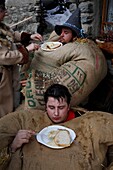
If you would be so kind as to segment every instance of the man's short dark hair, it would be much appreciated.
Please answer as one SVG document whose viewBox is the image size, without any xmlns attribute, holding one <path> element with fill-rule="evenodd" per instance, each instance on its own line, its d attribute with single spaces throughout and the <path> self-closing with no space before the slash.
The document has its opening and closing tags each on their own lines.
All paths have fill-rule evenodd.
<svg viewBox="0 0 113 170">
<path fill-rule="evenodd" d="M 44 95 L 44 100 L 46 104 L 47 102 L 49 97 L 52 97 L 58 100 L 58 102 L 61 98 L 65 98 L 67 102 L 67 104 L 70 104 L 71 99 L 71 95 L 67 87 L 63 85 L 59 84 L 51 84 L 53 85 L 49 86 Z"/>
</svg>

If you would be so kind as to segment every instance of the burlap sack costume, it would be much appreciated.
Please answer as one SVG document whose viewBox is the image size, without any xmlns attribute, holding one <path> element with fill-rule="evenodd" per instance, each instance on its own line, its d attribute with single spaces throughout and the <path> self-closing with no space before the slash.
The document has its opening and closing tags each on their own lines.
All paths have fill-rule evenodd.
<svg viewBox="0 0 113 170">
<path fill-rule="evenodd" d="M 48 86 L 54 83 L 59 83 L 65 85 L 69 90 L 72 96 L 72 101 L 70 105 L 75 106 L 81 103 L 96 87 L 100 82 L 106 75 L 107 71 L 107 66 L 105 58 L 102 52 L 101 51 L 94 42 L 88 39 L 80 39 L 80 38 L 76 40 L 76 41 L 68 43 L 59 48 L 54 51 L 44 51 L 40 48 L 39 50 L 35 52 L 35 55 L 33 60 L 31 66 L 34 70 L 27 81 L 26 91 L 25 96 L 25 104 L 26 108 L 35 108 L 44 109 L 44 106 L 43 95 Z M 54 32 L 50 35 L 50 39 L 47 41 L 58 41 L 58 37 Z"/>
<path fill-rule="evenodd" d="M 45 146 L 37 142 L 35 138 L 32 138 L 29 144 L 25 144 L 22 148 L 17 150 L 10 158 L 8 164 L 4 164 L 8 161 L 1 165 L 0 169 L 3 170 L 7 169 L 8 170 L 41 170 L 70 170 L 68 169 L 77 170 L 102 170 L 105 165 L 104 160 L 105 160 L 108 147 L 113 145 L 113 115 L 109 113 L 92 111 L 93 112 L 88 112 L 80 117 L 76 118 L 72 120 L 62 124 L 63 125 L 72 129 L 76 132 L 77 137 L 70 147 L 62 149 L 52 149 Z M 44 112 L 37 110 L 31 110 L 29 111 L 22 111 L 9 114 L 0 119 L 0 149 L 6 148 L 11 142 L 19 129 L 30 129 L 34 130 L 38 132 L 48 125 L 52 125 L 52 123 Z M 113 168 L 111 163 L 110 167 Z"/>
<path fill-rule="evenodd" d="M 26 90 L 25 95 L 25 104 L 26 108 L 33 108 L 44 109 L 43 95 L 48 86 L 54 83 L 59 83 L 65 85 L 69 90 L 72 96 L 72 101 L 70 105 L 75 106 L 81 103 L 96 87 L 105 76 L 107 72 L 107 67 L 106 62 L 104 56 L 101 51 L 94 42 L 84 37 L 83 30 L 81 26 L 80 11 L 78 7 L 63 25 L 55 25 L 55 32 L 53 31 L 48 41 L 52 42 L 59 41 L 59 36 L 62 32 L 62 28 L 66 28 L 70 29 L 73 33 L 73 40 L 62 46 L 53 51 L 45 51 L 41 48 L 36 52 L 31 64 L 31 67 L 33 70 L 27 82 Z"/>
</svg>

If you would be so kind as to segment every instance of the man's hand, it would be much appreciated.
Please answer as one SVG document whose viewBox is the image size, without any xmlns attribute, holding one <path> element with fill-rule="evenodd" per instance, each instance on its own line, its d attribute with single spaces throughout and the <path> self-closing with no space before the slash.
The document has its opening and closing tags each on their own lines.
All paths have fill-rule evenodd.
<svg viewBox="0 0 113 170">
<path fill-rule="evenodd" d="M 27 80 L 21 80 L 20 83 L 22 87 L 25 87 L 27 82 Z"/>
<path fill-rule="evenodd" d="M 26 47 L 28 51 L 38 50 L 40 46 L 41 45 L 39 45 L 35 43 L 32 43 L 30 44 Z"/>
<path fill-rule="evenodd" d="M 40 34 L 36 33 L 37 34 L 33 34 L 29 37 L 33 40 L 38 40 L 42 41 L 42 36 Z"/>
<path fill-rule="evenodd" d="M 33 135 L 35 135 L 35 132 L 31 130 L 19 130 L 13 141 L 11 145 L 11 149 L 13 153 L 14 152 L 24 144 L 27 143 L 29 143 L 30 139 L 32 136 Z"/>
</svg>

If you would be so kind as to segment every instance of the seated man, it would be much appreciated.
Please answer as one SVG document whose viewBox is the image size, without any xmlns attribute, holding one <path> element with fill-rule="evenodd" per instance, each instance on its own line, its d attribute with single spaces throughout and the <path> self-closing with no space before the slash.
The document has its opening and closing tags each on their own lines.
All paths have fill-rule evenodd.
<svg viewBox="0 0 113 170">
<path fill-rule="evenodd" d="M 73 112 L 70 112 L 70 95 L 67 89 L 61 85 L 54 84 L 50 87 L 45 94 L 45 98 L 46 106 L 47 113 L 39 110 L 33 109 L 27 110 L 11 113 L 7 115 L 0 119 L 0 149 L 9 147 L 9 159 L 4 163 L 0 165 L 0 169 L 16 170 L 32 170 L 54 170 L 63 169 L 67 170 L 72 169 L 83 170 L 102 170 L 103 167 L 108 169 L 108 166 L 112 168 L 112 163 L 110 166 L 105 163 L 106 154 L 108 150 L 109 146 L 113 145 L 113 114 L 97 111 L 93 112 L 88 112 L 80 117 L 76 118 Z M 61 149 L 52 149 L 43 145 L 36 140 L 34 136 L 44 128 L 53 124 L 56 123 L 72 129 L 74 130 L 77 136 L 73 142 L 69 147 Z"/>
<path fill-rule="evenodd" d="M 107 66 L 105 58 L 103 54 L 96 44 L 92 41 L 84 37 L 83 29 L 82 31 L 80 20 L 80 11 L 78 8 L 63 25 L 55 25 L 55 31 L 50 35 L 49 42 L 59 42 L 63 45 L 53 50 L 47 50 L 47 51 L 42 48 L 35 52 L 35 55 L 30 66 L 33 70 L 31 75 L 30 73 L 30 77 L 27 82 L 26 89 L 25 101 L 27 108 L 33 108 L 44 109 L 43 95 L 48 86 L 54 83 L 64 84 L 69 90 L 72 96 L 71 106 L 76 106 L 83 102 L 88 96 L 97 86 L 106 75 L 107 71 Z"/>
<path fill-rule="evenodd" d="M 44 98 L 46 104 L 46 108 L 47 114 L 50 120 L 54 123 L 58 123 L 65 122 L 72 119 L 76 117 L 74 112 L 71 109 L 70 111 L 70 106 L 71 96 L 68 90 L 65 86 L 58 84 L 53 84 L 47 89 L 45 93 Z M 31 137 L 31 136 L 35 134 L 35 131 L 29 130 L 19 130 L 13 141 L 11 145 L 11 150 L 14 152 L 19 148 L 25 143 L 28 143 Z"/>
</svg>

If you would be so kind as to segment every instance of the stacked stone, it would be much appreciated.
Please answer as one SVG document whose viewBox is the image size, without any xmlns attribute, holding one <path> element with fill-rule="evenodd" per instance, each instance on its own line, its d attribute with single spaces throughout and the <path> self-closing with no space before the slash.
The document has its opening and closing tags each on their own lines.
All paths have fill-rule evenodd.
<svg viewBox="0 0 113 170">
<path fill-rule="evenodd" d="M 93 30 L 94 15 L 94 1 L 79 0 L 79 7 L 81 10 L 81 18 L 82 26 L 86 33 L 90 36 L 92 36 Z"/>
<path fill-rule="evenodd" d="M 36 14 L 36 10 L 34 4 L 24 4 L 24 6 L 8 6 L 8 16 L 5 17 L 5 22 L 13 28 L 11 29 L 22 31 L 26 31 L 32 33 L 38 32 L 37 31 L 37 27 Z M 23 21 L 25 19 L 30 18 L 31 16 L 32 18 L 26 21 L 21 23 L 22 20 Z M 18 24 L 19 23 L 20 21 L 20 24 Z M 17 26 L 13 26 L 14 25 L 15 25 Z M 17 25 L 15 24 L 17 23 Z"/>
<path fill-rule="evenodd" d="M 38 26 L 42 25 L 45 27 L 46 27 L 44 18 L 45 14 L 44 13 L 44 9 L 42 5 L 40 8 L 40 0 L 26 0 L 20 1 L 22 0 L 15 1 L 11 0 L 7 0 L 7 5 L 9 13 L 10 13 L 8 17 L 6 17 L 6 22 L 10 25 L 11 25 L 20 21 L 24 19 L 25 18 L 32 16 L 32 17 L 33 18 L 28 21 L 21 24 L 12 29 L 15 29 L 21 31 L 27 31 L 33 33 L 39 31 Z M 100 13 L 101 15 L 101 8 L 102 1 L 100 0 L 97 1 L 93 0 L 70 0 L 71 3 L 69 7 L 70 12 L 73 12 L 77 7 L 77 5 L 80 9 L 81 11 L 81 18 L 82 26 L 84 30 L 87 35 L 95 37 L 98 33 L 99 35 L 100 26 L 100 22 L 101 18 Z M 39 16 L 40 14 L 40 18 Z"/>
</svg>

